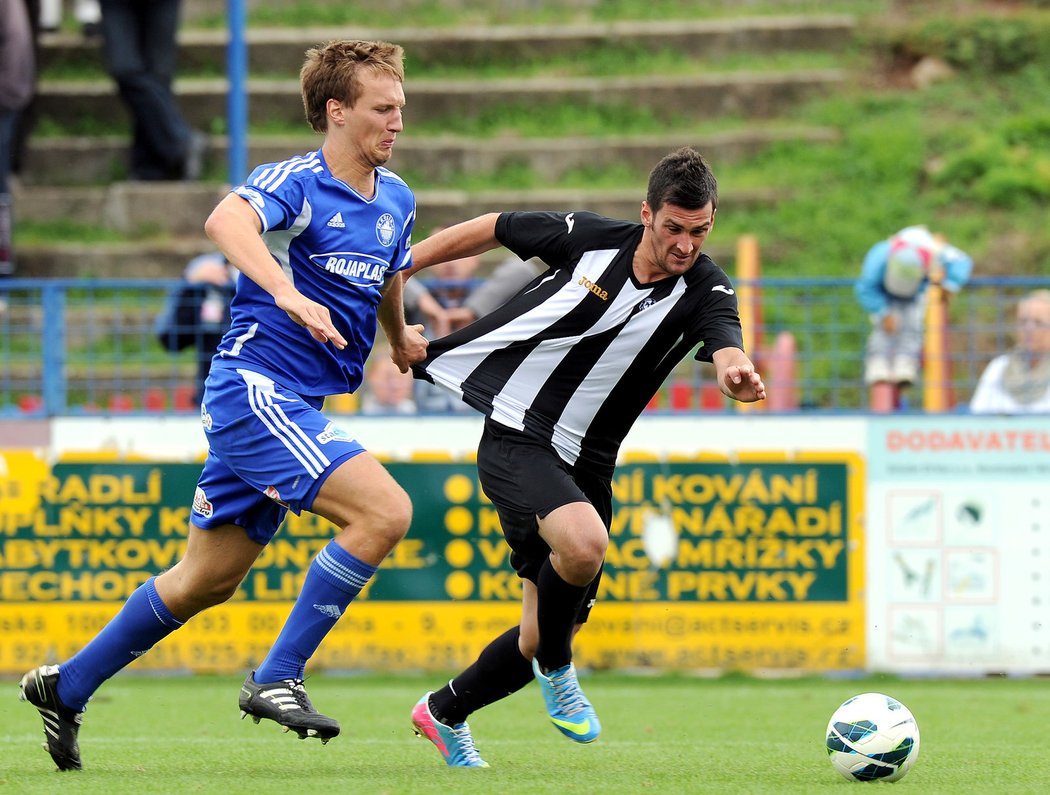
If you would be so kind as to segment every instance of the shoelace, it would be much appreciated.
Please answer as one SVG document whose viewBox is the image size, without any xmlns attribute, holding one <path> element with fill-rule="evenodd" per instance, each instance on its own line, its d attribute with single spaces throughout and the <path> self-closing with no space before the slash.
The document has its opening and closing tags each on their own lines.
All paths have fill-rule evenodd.
<svg viewBox="0 0 1050 795">
<path fill-rule="evenodd" d="M 553 695 L 561 711 L 567 715 L 572 716 L 587 709 L 582 692 L 579 688 L 575 677 L 571 669 L 563 674 L 551 679 Z"/>
<path fill-rule="evenodd" d="M 482 761 L 480 755 L 474 745 L 473 739 L 467 724 L 463 723 L 456 727 L 450 727 L 453 735 L 457 742 L 457 747 L 461 756 L 466 763 L 479 763 Z"/>
<path fill-rule="evenodd" d="M 288 686 L 300 708 L 308 712 L 312 712 L 314 710 L 305 690 L 305 684 L 303 679 L 289 679 L 284 681 Z"/>
</svg>

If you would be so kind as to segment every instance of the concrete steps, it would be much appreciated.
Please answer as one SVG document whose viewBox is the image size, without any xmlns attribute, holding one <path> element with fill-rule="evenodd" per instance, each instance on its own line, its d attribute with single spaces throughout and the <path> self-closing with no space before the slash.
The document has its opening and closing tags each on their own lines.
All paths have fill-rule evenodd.
<svg viewBox="0 0 1050 795">
<path fill-rule="evenodd" d="M 838 68 L 767 73 L 740 72 L 710 75 L 617 77 L 607 78 L 581 77 L 436 80 L 406 79 L 405 91 L 411 102 L 410 116 L 432 120 L 455 117 L 473 119 L 500 107 L 521 107 L 541 112 L 545 105 L 568 104 L 580 106 L 633 106 L 650 110 L 656 118 L 668 121 L 681 117 L 702 120 L 728 116 L 768 119 L 786 111 L 800 101 L 832 91 L 841 85 L 845 75 Z M 35 104 L 40 118 L 75 126 L 91 119 L 126 118 L 126 112 L 109 81 L 62 80 L 41 84 Z M 247 83 L 249 124 L 257 125 L 304 125 L 298 80 L 252 79 Z M 191 126 L 206 130 L 223 121 L 227 112 L 228 85 L 225 79 L 179 79 L 174 87 L 184 115 Z"/>
<path fill-rule="evenodd" d="M 572 59 L 600 52 L 679 52 L 694 61 L 761 59 L 773 52 L 844 53 L 855 21 L 840 15 L 780 16 L 711 21 L 678 20 L 650 22 L 443 28 L 340 28 L 254 29 L 249 31 L 251 139 L 248 166 L 315 149 L 322 140 L 306 131 L 296 77 L 305 49 L 334 38 L 382 38 L 403 44 L 407 54 L 408 120 L 390 165 L 413 183 L 419 204 L 418 230 L 454 222 L 482 212 L 506 209 L 586 209 L 626 218 L 636 218 L 648 170 L 659 157 L 680 145 L 697 145 L 715 165 L 752 156 L 779 141 L 835 142 L 834 130 L 785 124 L 779 119 L 800 101 L 837 90 L 847 78 L 839 68 L 733 70 L 601 77 L 573 74 Z M 57 229 L 55 241 L 18 245 L 19 276 L 177 276 L 188 258 L 211 248 L 202 231 L 203 220 L 226 191 L 227 139 L 213 134 L 207 161 L 211 181 L 199 183 L 125 183 L 127 150 L 126 113 L 102 67 L 100 44 L 74 35 L 45 35 L 36 114 L 42 123 L 62 129 L 89 129 L 101 119 L 108 133 L 96 136 L 31 137 L 27 166 L 16 194 L 17 219 Z M 425 119 L 432 130 L 445 118 L 472 118 L 508 107 L 542 115 L 544 107 L 640 107 L 678 131 L 689 118 L 709 129 L 733 127 L 719 132 L 678 132 L 639 136 L 619 134 L 564 138 L 416 136 L 412 119 Z M 223 130 L 226 112 L 225 31 L 183 30 L 176 92 L 190 123 L 202 130 Z M 552 189 L 540 191 L 440 189 L 464 181 L 524 166 Z M 579 190 L 557 186 L 586 168 L 632 174 L 622 189 Z M 772 191 L 734 191 L 726 185 L 721 207 L 784 200 Z M 77 228 L 102 228 L 127 242 L 93 243 L 75 241 Z M 522 69 L 522 77 L 481 78 L 494 64 Z M 406 20 L 419 0 L 383 0 L 384 8 L 404 8 Z M 589 0 L 550 0 L 564 6 L 569 21 Z M 197 2 L 197 13 L 207 13 L 214 4 Z M 260 134 L 285 127 L 302 133 Z M 61 237 L 62 224 L 69 224 L 70 238 Z M 548 61 L 570 66 L 550 68 Z"/>
<path fill-rule="evenodd" d="M 697 147 L 714 163 L 725 163 L 753 156 L 769 145 L 785 141 L 806 141 L 816 144 L 834 143 L 839 134 L 831 128 L 753 124 L 743 129 L 713 133 L 561 138 L 511 138 L 476 139 L 456 136 L 420 137 L 408 132 L 399 138 L 390 165 L 396 172 L 434 184 L 446 183 L 459 175 L 486 175 L 522 163 L 546 182 L 560 180 L 575 169 L 625 167 L 642 174 L 666 152 L 688 144 Z M 127 144 L 125 137 L 86 137 L 39 138 L 31 141 L 27 159 L 27 185 L 101 185 L 126 172 Z M 251 165 L 281 160 L 319 147 L 322 138 L 310 134 L 290 136 L 253 135 L 250 141 L 247 161 Z M 227 138 L 212 135 L 206 163 L 214 173 L 224 173 L 229 155 Z"/>
<path fill-rule="evenodd" d="M 803 51 L 842 52 L 856 22 L 847 15 L 781 16 L 721 20 L 640 21 L 555 25 L 520 25 L 461 27 L 442 29 L 413 27 L 378 29 L 356 26 L 249 30 L 246 35 L 250 71 L 255 74 L 297 74 L 307 48 L 338 38 L 386 39 L 403 45 L 407 55 L 407 78 L 426 78 L 425 68 L 452 63 L 463 66 L 497 63 L 520 63 L 572 57 L 598 47 L 630 47 L 652 52 L 671 50 L 712 59 L 740 52 Z M 180 34 L 179 73 L 225 73 L 227 31 L 184 30 Z M 98 40 L 84 40 L 81 36 L 57 33 L 43 37 L 43 69 L 74 68 L 102 64 Z"/>
<path fill-rule="evenodd" d="M 68 187 L 44 186 L 23 188 L 17 199 L 21 215 L 60 228 L 64 224 L 108 229 L 130 238 L 128 243 L 99 243 L 88 245 L 61 241 L 19 246 L 19 276 L 72 276 L 82 273 L 98 277 L 173 278 L 178 276 L 188 259 L 211 248 L 202 231 L 204 220 L 227 189 L 198 183 L 157 183 L 121 182 L 102 187 Z M 454 223 L 486 212 L 507 210 L 586 209 L 614 217 L 638 218 L 645 187 L 643 179 L 637 186 L 620 189 L 572 189 L 459 191 L 455 190 L 416 190 L 419 230 Z M 782 192 L 726 190 L 720 198 L 720 207 L 739 208 L 788 199 Z"/>
</svg>

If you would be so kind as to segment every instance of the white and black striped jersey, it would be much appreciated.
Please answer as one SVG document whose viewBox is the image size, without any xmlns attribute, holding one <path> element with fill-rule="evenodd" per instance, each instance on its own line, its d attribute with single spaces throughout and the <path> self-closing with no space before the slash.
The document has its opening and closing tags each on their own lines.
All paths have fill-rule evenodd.
<svg viewBox="0 0 1050 795">
<path fill-rule="evenodd" d="M 611 475 L 621 441 L 672 369 L 700 343 L 695 359 L 710 362 L 713 351 L 727 347 L 743 347 L 735 292 L 727 275 L 703 253 L 686 274 L 641 285 L 633 273 L 633 259 L 644 230 L 642 225 L 585 213 L 513 212 L 500 214 L 495 227 L 497 240 L 524 260 L 537 256 L 550 267 L 501 307 L 459 331 L 430 343 L 427 359 L 414 367 L 415 375 L 445 387 L 497 422 L 548 442 L 567 463 Z"/>
</svg>

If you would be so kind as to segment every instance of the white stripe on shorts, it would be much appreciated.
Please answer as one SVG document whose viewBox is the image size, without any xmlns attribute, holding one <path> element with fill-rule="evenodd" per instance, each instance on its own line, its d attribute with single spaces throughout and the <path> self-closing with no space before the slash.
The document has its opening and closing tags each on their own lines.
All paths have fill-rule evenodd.
<svg viewBox="0 0 1050 795">
<path fill-rule="evenodd" d="M 243 370 L 237 370 L 248 386 L 249 403 L 253 412 L 268 429 L 273 436 L 281 441 L 303 466 L 309 476 L 316 480 L 331 462 L 295 423 L 291 422 L 282 410 L 274 405 L 275 391 L 273 381 L 257 373 Z"/>
</svg>

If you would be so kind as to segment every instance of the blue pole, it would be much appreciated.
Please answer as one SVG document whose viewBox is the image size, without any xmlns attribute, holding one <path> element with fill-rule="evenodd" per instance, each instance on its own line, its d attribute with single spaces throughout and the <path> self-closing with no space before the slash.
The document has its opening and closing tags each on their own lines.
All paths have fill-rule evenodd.
<svg viewBox="0 0 1050 795">
<path fill-rule="evenodd" d="M 58 284 L 44 283 L 41 293 L 41 301 L 43 312 L 43 328 L 45 332 L 42 336 L 43 381 L 42 388 L 45 414 L 52 417 L 65 414 L 67 409 L 67 374 L 65 364 L 66 334 L 65 295 L 65 287 Z"/>
<path fill-rule="evenodd" d="M 247 175 L 247 72 L 248 66 L 245 36 L 246 21 L 245 16 L 245 0 L 228 0 L 228 20 L 229 38 L 227 52 L 227 66 L 229 87 L 227 107 L 228 117 L 228 177 L 230 185 L 239 185 Z"/>
</svg>

